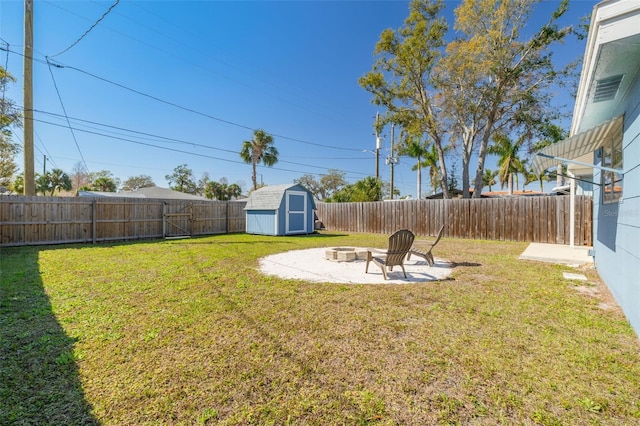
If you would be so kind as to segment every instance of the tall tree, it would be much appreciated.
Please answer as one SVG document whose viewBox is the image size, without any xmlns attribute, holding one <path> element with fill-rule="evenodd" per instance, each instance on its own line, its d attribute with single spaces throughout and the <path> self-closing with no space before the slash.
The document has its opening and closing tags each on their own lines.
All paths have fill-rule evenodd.
<svg viewBox="0 0 640 426">
<path fill-rule="evenodd" d="M 20 146 L 12 141 L 12 126 L 20 126 L 20 114 L 14 103 L 9 99 L 4 96 L 8 84 L 15 82 L 15 78 L 2 67 L 0 66 L 0 106 L 0 186 L 5 187 L 10 187 L 14 176 L 18 168 L 15 157 L 20 151 Z"/>
<path fill-rule="evenodd" d="M 122 190 L 132 191 L 142 188 L 156 186 L 151 176 L 145 175 L 136 176 L 130 177 L 123 182 Z"/>
<path fill-rule="evenodd" d="M 197 186 L 193 179 L 193 173 L 191 169 L 186 164 L 182 164 L 175 168 L 173 174 L 164 176 L 165 178 L 170 185 L 170 189 L 180 192 L 192 194 L 195 194 Z"/>
<path fill-rule="evenodd" d="M 324 193 L 324 198 L 330 197 L 334 193 L 339 190 L 347 184 L 346 177 L 346 172 L 340 170 L 334 169 L 328 169 L 327 173 L 323 175 L 320 179 L 320 183 Z"/>
<path fill-rule="evenodd" d="M 80 188 L 89 187 L 91 183 L 91 177 L 89 173 L 83 163 L 84 162 L 76 162 L 73 168 L 71 177 L 73 185 L 76 190 L 79 190 Z"/>
<path fill-rule="evenodd" d="M 240 153 L 242 160 L 252 165 L 252 176 L 253 190 L 258 189 L 256 167 L 261 162 L 270 167 L 277 163 L 278 159 L 278 151 L 274 145 L 274 140 L 272 136 L 261 129 L 258 129 L 254 131 L 252 140 L 244 141 Z"/>
<path fill-rule="evenodd" d="M 345 177 L 346 173 L 336 169 L 330 169 L 317 181 L 312 174 L 305 174 L 300 178 L 294 179 L 294 183 L 302 185 L 312 193 L 314 197 L 320 200 L 325 200 L 329 198 L 347 184 Z"/>
<path fill-rule="evenodd" d="M 15 156 L 20 152 L 20 147 L 17 143 L 13 143 L 9 137 L 4 135 L 0 135 L 0 187 L 4 187 L 6 188 L 10 187 L 14 176 L 18 169 L 18 166 L 15 160 Z"/>
<path fill-rule="evenodd" d="M 455 12 L 455 28 L 459 37 L 447 45 L 446 54 L 438 65 L 438 86 L 441 90 L 444 113 L 453 129 L 453 139 L 461 141 L 463 173 L 463 194 L 468 198 L 471 157 L 477 152 L 477 165 L 474 181 L 474 197 L 480 197 L 485 160 L 490 140 L 497 134 L 536 134 L 542 124 L 556 118 L 559 110 L 551 104 L 551 88 L 572 81 L 568 78 L 575 68 L 575 62 L 559 70 L 553 64 L 551 47 L 561 41 L 572 32 L 572 28 L 558 28 L 557 21 L 568 9 L 568 0 L 562 0 L 546 24 L 527 39 L 522 37 L 523 30 L 540 0 L 505 1 L 501 0 L 463 0 Z"/>
<path fill-rule="evenodd" d="M 211 181 L 210 177 L 208 172 L 204 172 L 202 176 L 198 181 L 196 185 L 196 191 L 195 193 L 199 195 L 204 195 L 206 198 L 206 190 L 207 186 Z M 228 183 L 228 182 L 224 176 L 221 180 L 221 182 Z"/>
<path fill-rule="evenodd" d="M 387 113 L 382 121 L 400 124 L 409 134 L 428 137 L 429 142 L 434 144 L 438 157 L 440 172 L 440 183 L 444 196 L 448 199 L 447 170 L 444 154 L 444 128 L 440 117 L 439 96 L 433 89 L 434 69 L 440 56 L 440 50 L 444 44 L 444 36 L 447 30 L 446 21 L 438 15 L 443 8 L 443 2 L 439 0 L 412 0 L 409 7 L 409 14 L 402 27 L 397 30 L 387 29 L 383 31 L 374 49 L 375 61 L 372 70 L 359 79 L 359 84 L 374 95 L 372 103 L 386 107 Z"/>
<path fill-rule="evenodd" d="M 298 178 L 293 180 L 294 183 L 301 185 L 311 192 L 316 199 L 323 200 L 327 199 L 326 194 L 319 180 L 318 180 L 311 174 L 306 174 Z"/>
</svg>

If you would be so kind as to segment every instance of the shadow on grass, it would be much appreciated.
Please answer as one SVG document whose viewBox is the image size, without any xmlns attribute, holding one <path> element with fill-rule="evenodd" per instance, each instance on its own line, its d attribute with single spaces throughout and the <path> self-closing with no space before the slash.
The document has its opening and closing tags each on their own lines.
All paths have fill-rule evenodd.
<svg viewBox="0 0 640 426">
<path fill-rule="evenodd" d="M 171 239 L 167 240 L 178 244 L 186 242 L 190 245 L 238 245 L 242 244 L 249 245 L 253 245 L 257 243 L 280 243 L 293 244 L 292 239 L 303 238 L 307 238 L 322 239 L 344 237 L 349 236 L 346 234 L 305 234 L 299 235 L 277 236 L 260 235 L 250 234 L 244 234 L 250 236 L 252 239 L 232 240 L 228 240 L 222 241 L 215 239 L 215 236 L 209 235 Z"/>
<path fill-rule="evenodd" d="M 477 267 L 482 266 L 481 264 L 473 262 L 450 262 L 449 265 L 449 267 L 453 268 L 462 267 Z"/>
<path fill-rule="evenodd" d="M 0 258 L 0 424 L 27 424 L 48 425 L 78 424 L 89 425 L 99 423 L 91 414 L 91 407 L 85 399 L 79 376 L 73 349 L 74 340 L 67 335 L 55 317 L 51 304 L 43 286 L 38 265 L 38 248 L 30 247 L 17 249 L 1 249 Z"/>
</svg>

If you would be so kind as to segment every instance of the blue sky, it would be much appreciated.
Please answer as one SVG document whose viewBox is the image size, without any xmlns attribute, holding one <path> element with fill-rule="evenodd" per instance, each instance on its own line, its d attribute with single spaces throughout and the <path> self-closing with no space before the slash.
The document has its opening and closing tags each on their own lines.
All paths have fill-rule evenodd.
<svg viewBox="0 0 640 426">
<path fill-rule="evenodd" d="M 114 1 L 34 1 L 34 89 L 36 173 L 43 171 L 45 155 L 48 169 L 58 167 L 71 174 L 75 163 L 84 162 L 90 171 L 108 170 L 122 180 L 142 174 L 151 176 L 158 186 L 168 187 L 165 177 L 178 165 L 188 164 L 197 180 L 206 172 L 213 181 L 225 177 L 231 183 L 244 183 L 245 190 L 251 187 L 251 166 L 242 162 L 238 153 L 244 140 L 251 139 L 252 129 L 261 128 L 274 135 L 275 145 L 281 154 L 275 167 L 258 167 L 259 179 L 266 184 L 288 183 L 305 174 L 323 174 L 329 169 L 343 170 L 350 183 L 375 173 L 375 156 L 369 151 L 375 148 L 373 124 L 377 109 L 371 102 L 371 95 L 358 85 L 358 79 L 372 68 L 374 46 L 384 28 L 399 28 L 408 14 L 408 1 L 122 1 L 74 46 L 75 42 L 107 11 Z M 22 97 L 23 1 L 0 1 L 0 45 L 10 51 L 0 51 L 0 61 L 18 80 L 5 94 L 20 105 Z M 394 182 L 403 195 L 416 195 L 416 173 L 410 170 L 414 160 L 403 157 L 395 168 Z M 578 24 L 580 17 L 589 14 L 596 1 L 573 1 L 561 24 Z M 535 12 L 531 27 L 532 32 L 547 20 L 558 1 L 547 1 Z M 569 60 L 583 55 L 585 40 L 564 45 L 556 56 Z M 386 131 L 380 162 L 381 177 L 388 182 L 391 169 L 383 163 L 390 150 L 390 131 Z M 449 1 L 445 13 L 449 21 L 458 2 Z M 574 107 L 566 93 L 558 93 L 558 102 Z M 46 57 L 63 68 L 46 65 Z M 64 114 L 68 116 L 74 131 L 70 131 Z M 423 193 L 429 185 L 423 176 Z M 19 131 L 15 140 L 23 141 Z"/>
</svg>

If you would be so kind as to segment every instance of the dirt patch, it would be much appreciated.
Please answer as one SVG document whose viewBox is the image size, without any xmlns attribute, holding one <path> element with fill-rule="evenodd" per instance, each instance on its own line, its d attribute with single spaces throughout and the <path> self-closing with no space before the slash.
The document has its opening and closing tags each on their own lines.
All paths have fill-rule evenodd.
<svg viewBox="0 0 640 426">
<path fill-rule="evenodd" d="M 588 283 L 579 283 L 582 285 L 573 285 L 572 288 L 586 296 L 595 298 L 599 300 L 598 307 L 603 310 L 615 312 L 622 315 L 624 313 L 607 286 L 598 275 L 593 266 L 589 265 L 584 265 L 575 269 L 588 277 Z"/>
</svg>

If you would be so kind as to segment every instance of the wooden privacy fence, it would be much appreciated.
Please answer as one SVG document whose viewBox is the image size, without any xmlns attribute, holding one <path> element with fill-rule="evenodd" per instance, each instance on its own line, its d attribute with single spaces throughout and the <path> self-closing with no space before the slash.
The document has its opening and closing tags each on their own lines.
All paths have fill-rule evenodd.
<svg viewBox="0 0 640 426">
<path fill-rule="evenodd" d="M 245 231 L 245 201 L 220 202 L 216 201 L 168 200 L 137 198 L 37 197 L 0 196 L 0 246 L 11 246 L 92 242 L 121 241 L 125 240 L 220 234 Z"/>
<path fill-rule="evenodd" d="M 418 235 L 433 236 L 437 233 L 441 224 L 445 225 L 444 236 L 460 238 L 520 241 L 565 244 L 570 244 L 570 196 L 537 196 L 535 197 L 519 197 L 437 200 L 405 200 L 378 202 L 344 203 L 317 203 L 317 215 L 328 231 L 341 231 L 390 234 L 399 229 L 405 228 L 411 230 Z M 592 198 L 588 196 L 576 196 L 575 207 L 575 245 L 592 245 Z"/>
<path fill-rule="evenodd" d="M 245 202 L 234 201 L 230 202 L 150 199 L 137 198 L 28 197 L 16 196 L 0 196 L 0 247 L 28 245 L 99 242 L 221 234 L 245 231 Z M 543 196 L 537 197 L 437 200 L 406 200 L 365 203 L 317 203 L 317 213 L 327 230 L 389 234 L 400 228 L 408 228 L 418 235 L 431 236 L 436 234 L 441 224 L 445 224 L 444 236 L 475 239 L 504 240 L 569 244 L 570 196 Z M 576 196 L 575 213 L 575 245 L 592 245 L 592 199 L 588 196 Z"/>
</svg>

